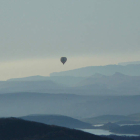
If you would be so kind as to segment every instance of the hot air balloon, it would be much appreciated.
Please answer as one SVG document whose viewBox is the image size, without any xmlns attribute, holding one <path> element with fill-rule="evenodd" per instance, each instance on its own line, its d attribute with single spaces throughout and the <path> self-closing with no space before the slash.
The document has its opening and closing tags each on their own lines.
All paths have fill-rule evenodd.
<svg viewBox="0 0 140 140">
<path fill-rule="evenodd" d="M 60 60 L 63 64 L 64 65 L 67 60 L 67 58 L 65 57 L 61 57 Z"/>
</svg>

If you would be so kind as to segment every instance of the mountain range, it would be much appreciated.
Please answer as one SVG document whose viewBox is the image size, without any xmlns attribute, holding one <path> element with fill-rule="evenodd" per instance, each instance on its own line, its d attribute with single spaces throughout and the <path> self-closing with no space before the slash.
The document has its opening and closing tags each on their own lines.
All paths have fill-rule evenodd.
<svg viewBox="0 0 140 140">
<path fill-rule="evenodd" d="M 102 94 L 103 95 L 107 94 L 106 95 L 110 94 L 111 95 L 139 95 L 140 93 L 140 76 L 130 76 L 126 75 L 116 72 L 116 73 L 110 76 L 100 75 L 102 74 L 96 74 L 87 78 L 80 82 L 76 85 L 76 88 L 78 88 L 82 90 L 86 90 L 85 89 L 89 92 L 86 93 L 94 92 L 95 94 L 97 91 L 98 95 Z"/>
<path fill-rule="evenodd" d="M 120 65 L 113 65 L 97 66 L 92 66 L 80 68 L 72 70 L 65 71 L 59 72 L 55 72 L 50 74 L 50 76 L 68 76 L 83 77 L 88 77 L 93 75 L 97 73 L 99 73 L 105 75 L 112 75 L 117 72 L 127 75 L 134 76 L 140 76 L 140 64 L 130 64 L 128 65 L 124 65 L 126 66 Z"/>
<path fill-rule="evenodd" d="M 0 81 L 0 93 L 6 93 L 25 92 L 33 92 L 52 93 L 61 93 L 70 94 L 91 95 L 139 95 L 140 93 L 140 76 L 132 76 L 121 74 L 123 73 L 116 72 L 115 74 L 108 76 L 97 73 L 89 77 L 70 77 L 61 76 L 51 77 L 48 79 L 54 79 L 52 80 L 48 80 L 47 81 L 48 77 L 47 78 L 42 76 L 35 76 L 23 78 L 15 79 L 10 79 L 6 81 Z"/>
</svg>

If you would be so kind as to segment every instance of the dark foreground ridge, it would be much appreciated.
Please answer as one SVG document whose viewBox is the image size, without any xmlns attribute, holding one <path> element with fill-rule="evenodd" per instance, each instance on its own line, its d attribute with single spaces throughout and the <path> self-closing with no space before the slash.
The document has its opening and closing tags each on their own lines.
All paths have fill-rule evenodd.
<svg viewBox="0 0 140 140">
<path fill-rule="evenodd" d="M 15 118 L 1 118 L 0 121 L 0 140 L 111 140 L 113 139 L 98 136 L 77 130 L 61 127 L 56 126 L 52 125 L 48 125 L 40 123 L 28 121 L 23 120 Z"/>
</svg>

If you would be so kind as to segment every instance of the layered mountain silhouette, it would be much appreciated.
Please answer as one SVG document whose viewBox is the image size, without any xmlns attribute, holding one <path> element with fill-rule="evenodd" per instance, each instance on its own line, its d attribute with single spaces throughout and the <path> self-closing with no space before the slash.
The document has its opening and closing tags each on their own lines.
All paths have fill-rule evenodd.
<svg viewBox="0 0 140 140">
<path fill-rule="evenodd" d="M 7 81 L 1 81 L 0 84 L 0 93 L 5 93 L 24 92 L 33 92 L 52 93 L 67 93 L 93 95 L 139 95 L 140 93 L 140 76 L 132 76 L 121 74 L 123 73 L 116 72 L 115 74 L 108 76 L 97 73 L 91 76 L 86 78 L 80 77 L 76 80 L 76 78 L 70 76 L 66 82 L 67 77 L 61 77 L 54 78 L 56 77 L 52 77 L 56 80 L 57 79 L 57 82 L 49 80 L 40 81 L 40 80 L 45 78 L 41 77 L 41 79 L 35 76 L 36 77 L 30 77 L 15 79 L 11 79 Z M 71 84 L 66 84 L 68 85 L 62 84 L 62 81 L 66 83 L 72 83 L 73 81 L 73 85 Z"/>
</svg>

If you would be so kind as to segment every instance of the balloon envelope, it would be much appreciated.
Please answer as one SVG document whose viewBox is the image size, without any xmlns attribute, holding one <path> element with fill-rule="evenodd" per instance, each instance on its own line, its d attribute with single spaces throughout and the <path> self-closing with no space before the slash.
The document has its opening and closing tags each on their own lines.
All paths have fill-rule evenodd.
<svg viewBox="0 0 140 140">
<path fill-rule="evenodd" d="M 60 60 L 63 64 L 64 65 L 67 60 L 67 58 L 65 57 L 61 57 Z"/>
</svg>

